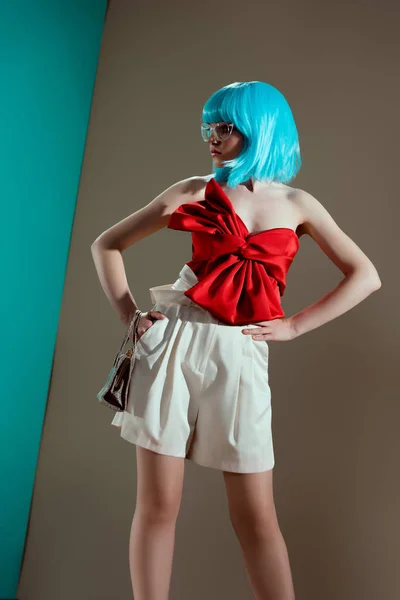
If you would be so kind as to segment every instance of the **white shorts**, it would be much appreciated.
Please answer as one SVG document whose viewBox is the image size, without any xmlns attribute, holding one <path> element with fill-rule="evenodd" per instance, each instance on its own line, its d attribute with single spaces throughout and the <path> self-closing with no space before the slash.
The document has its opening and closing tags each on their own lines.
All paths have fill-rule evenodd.
<svg viewBox="0 0 400 600">
<path fill-rule="evenodd" d="M 258 472 L 271 469 L 274 465 L 274 457 L 271 422 L 272 411 L 268 372 L 269 347 L 267 341 L 258 341 L 240 331 L 246 327 L 258 327 L 254 324 L 236 326 L 224 324 L 184 295 L 183 291 L 194 285 L 198 280 L 193 271 L 185 263 L 175 283 L 149 288 L 153 304 L 152 310 L 159 310 L 167 317 L 154 322 L 138 340 L 135 362 L 126 410 L 115 414 L 112 424 L 121 428 L 120 436 L 127 441 L 159 453 L 188 459 L 203 466 L 234 472 Z"/>
</svg>

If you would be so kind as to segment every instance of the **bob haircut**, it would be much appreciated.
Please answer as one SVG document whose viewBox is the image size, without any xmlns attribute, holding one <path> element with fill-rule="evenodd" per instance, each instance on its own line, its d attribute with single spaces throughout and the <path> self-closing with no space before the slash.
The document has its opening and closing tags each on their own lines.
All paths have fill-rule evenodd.
<svg viewBox="0 0 400 600">
<path fill-rule="evenodd" d="M 229 187 L 235 187 L 252 177 L 256 180 L 285 183 L 290 182 L 301 168 L 301 160 L 298 133 L 293 115 L 289 105 L 282 93 L 270 84 L 258 81 L 236 82 L 228 85 L 215 92 L 205 103 L 202 113 L 202 121 L 206 123 L 225 122 L 233 123 L 244 136 L 242 151 L 238 157 L 223 163 L 224 167 L 216 167 L 213 163 L 213 171 L 218 182 L 225 181 Z"/>
</svg>

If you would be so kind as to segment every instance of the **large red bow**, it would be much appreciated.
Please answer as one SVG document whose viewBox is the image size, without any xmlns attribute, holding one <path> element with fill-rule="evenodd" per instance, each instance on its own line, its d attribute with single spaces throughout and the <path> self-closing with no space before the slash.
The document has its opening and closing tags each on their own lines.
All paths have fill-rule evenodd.
<svg viewBox="0 0 400 600">
<path fill-rule="evenodd" d="M 280 301 L 286 286 L 286 274 L 299 247 L 298 239 L 293 229 L 285 228 L 275 228 L 253 234 L 249 233 L 246 226 L 234 210 L 230 201 L 215 179 L 211 179 L 206 186 L 205 200 L 197 202 L 181 204 L 170 216 L 168 227 L 192 232 L 192 260 L 187 263 L 200 281 L 183 293 L 222 321 L 231 324 L 240 325 L 279 318 L 284 316 Z"/>
</svg>

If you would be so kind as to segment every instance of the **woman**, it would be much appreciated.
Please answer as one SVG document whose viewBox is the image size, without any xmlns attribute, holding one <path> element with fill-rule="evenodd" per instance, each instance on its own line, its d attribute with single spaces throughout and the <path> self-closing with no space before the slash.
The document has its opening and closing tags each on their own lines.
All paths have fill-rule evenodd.
<svg viewBox="0 0 400 600">
<path fill-rule="evenodd" d="M 128 287 L 121 252 L 141 238 L 165 227 L 192 232 L 192 259 L 183 266 L 175 283 L 151 288 L 152 309 L 140 317 L 135 367 L 126 411 L 116 414 L 111 424 L 121 427 L 121 437 L 136 445 L 138 477 L 137 500 L 130 541 L 130 567 L 135 600 L 160 600 L 168 597 L 172 564 L 176 520 L 180 506 L 185 458 L 224 472 L 231 521 L 242 548 L 249 581 L 258 600 L 293 600 L 294 592 L 286 546 L 277 521 L 273 496 L 273 476 L 274 457 L 271 427 L 271 396 L 268 381 L 269 341 L 289 341 L 324 324 L 351 309 L 382 285 L 376 270 L 366 255 L 339 227 L 318 200 L 306 192 L 288 185 L 301 166 L 297 128 L 288 102 L 278 90 L 267 83 L 254 81 L 229 84 L 212 95 L 203 108 L 201 130 L 213 159 L 213 175 L 186 178 L 172 185 L 147 205 L 101 234 L 91 246 L 102 289 L 126 326 L 138 307 Z M 279 301 L 286 287 L 285 276 L 299 248 L 299 237 L 309 234 L 344 275 L 340 284 L 314 304 L 286 319 Z"/>
</svg>

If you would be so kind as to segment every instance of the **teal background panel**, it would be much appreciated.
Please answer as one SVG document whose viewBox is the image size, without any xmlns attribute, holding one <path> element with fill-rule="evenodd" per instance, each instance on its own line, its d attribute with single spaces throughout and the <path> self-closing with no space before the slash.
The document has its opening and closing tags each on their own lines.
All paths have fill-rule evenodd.
<svg viewBox="0 0 400 600">
<path fill-rule="evenodd" d="M 1 0 L 0 39 L 1 176 L 0 297 L 1 340 L 0 353 L 1 408 L 0 435 L 0 599 L 15 599 L 17 590 L 26 535 L 51 372 L 70 241 L 100 45 L 107 4 L 106 0 L 17 0 L 12 2 Z"/>
</svg>

